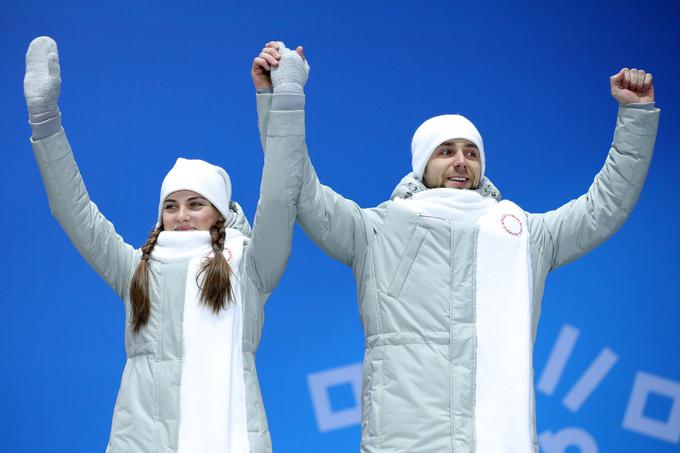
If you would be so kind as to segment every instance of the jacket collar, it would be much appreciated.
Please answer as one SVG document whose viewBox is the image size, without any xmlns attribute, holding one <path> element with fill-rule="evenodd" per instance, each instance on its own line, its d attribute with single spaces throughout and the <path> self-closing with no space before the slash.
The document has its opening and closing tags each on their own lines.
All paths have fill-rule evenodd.
<svg viewBox="0 0 680 453">
<path fill-rule="evenodd" d="M 225 227 L 235 229 L 239 231 L 249 239 L 251 235 L 251 227 L 242 209 L 238 203 L 234 201 L 230 201 L 229 205 L 230 217 L 229 221 Z"/>
<path fill-rule="evenodd" d="M 413 194 L 424 191 L 428 189 L 423 183 L 416 178 L 413 172 L 412 172 L 403 177 L 394 190 L 390 198 L 392 201 L 396 198 L 410 198 Z M 478 188 L 473 190 L 484 197 L 490 197 L 498 201 L 502 200 L 500 192 L 487 177 L 483 177 Z"/>
</svg>

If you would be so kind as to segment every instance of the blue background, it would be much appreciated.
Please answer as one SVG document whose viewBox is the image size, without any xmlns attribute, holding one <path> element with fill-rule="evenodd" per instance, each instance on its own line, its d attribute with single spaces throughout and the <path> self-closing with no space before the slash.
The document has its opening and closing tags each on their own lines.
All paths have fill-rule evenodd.
<svg viewBox="0 0 680 453">
<path fill-rule="evenodd" d="M 130 244 L 141 246 L 155 220 L 160 182 L 178 156 L 201 158 L 224 166 L 231 175 L 235 198 L 251 220 L 256 208 L 262 162 L 250 69 L 252 59 L 271 38 L 304 45 L 312 68 L 307 90 L 307 125 L 309 150 L 321 181 L 367 208 L 385 200 L 410 166 L 410 138 L 422 120 L 440 113 L 463 113 L 476 123 L 485 140 L 488 175 L 507 197 L 532 213 L 550 210 L 583 193 L 604 161 L 612 136 L 617 108 L 609 93 L 609 77 L 623 67 L 643 67 L 654 74 L 657 100 L 662 113 L 656 152 L 646 187 L 630 220 L 611 240 L 585 258 L 549 276 L 534 358 L 537 379 L 564 324 L 580 328 L 581 335 L 554 395 L 537 394 L 539 432 L 573 426 L 589 432 L 603 452 L 677 452 L 678 445 L 621 428 L 636 373 L 640 370 L 680 382 L 679 341 L 677 176 L 680 169 L 679 3 L 675 1 L 463 2 L 304 1 L 292 2 L 69 2 L 3 1 L 0 14 L 0 148 L 4 164 L 0 166 L 1 230 L 5 250 L 2 265 L 2 326 L 0 333 L 0 437 L 4 452 L 103 452 L 108 438 L 112 411 L 124 363 L 123 305 L 78 255 L 51 216 L 28 140 L 30 135 L 22 90 L 25 50 L 33 37 L 47 33 L 59 43 L 63 84 L 60 103 L 63 121 L 91 196 Z M 322 433 L 318 430 L 306 378 L 308 374 L 358 362 L 362 359 L 363 341 L 351 271 L 322 254 L 296 227 L 293 253 L 282 282 L 270 300 L 257 364 L 276 452 L 358 452 L 359 425 Z M 605 346 L 618 353 L 619 361 L 577 413 L 570 413 L 560 401 Z M 671 407 L 669 399 L 651 397 L 646 414 L 663 420 Z M 335 409 L 354 405 L 351 389 L 338 387 L 330 392 Z"/>
</svg>

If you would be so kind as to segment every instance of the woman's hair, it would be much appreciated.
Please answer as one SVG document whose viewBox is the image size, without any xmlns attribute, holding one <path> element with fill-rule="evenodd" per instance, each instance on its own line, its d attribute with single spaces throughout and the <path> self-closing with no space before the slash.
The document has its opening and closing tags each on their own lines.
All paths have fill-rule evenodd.
<svg viewBox="0 0 680 453">
<path fill-rule="evenodd" d="M 203 262 L 197 276 L 197 284 L 201 291 L 200 299 L 216 314 L 226 306 L 225 299 L 232 300 L 232 286 L 230 278 L 230 267 L 222 252 L 224 248 L 226 234 L 225 229 L 225 220 L 221 218 L 209 229 L 210 233 L 213 256 Z M 131 310 L 132 318 L 131 322 L 132 332 L 136 334 L 148 322 L 151 306 L 149 292 L 149 261 L 151 253 L 164 227 L 160 226 L 151 232 L 145 244 L 141 249 L 142 257 L 134 273 L 130 286 Z M 204 276 L 202 286 L 199 280 Z"/>
<path fill-rule="evenodd" d="M 225 307 L 225 298 L 232 301 L 232 286 L 230 278 L 230 267 L 223 253 L 226 234 L 225 229 L 225 221 L 222 217 L 210 229 L 211 243 L 214 255 L 203 262 L 196 278 L 197 284 L 201 290 L 201 299 L 207 306 L 211 307 L 215 314 Z M 204 276 L 203 284 L 200 283 L 201 276 Z"/>
</svg>

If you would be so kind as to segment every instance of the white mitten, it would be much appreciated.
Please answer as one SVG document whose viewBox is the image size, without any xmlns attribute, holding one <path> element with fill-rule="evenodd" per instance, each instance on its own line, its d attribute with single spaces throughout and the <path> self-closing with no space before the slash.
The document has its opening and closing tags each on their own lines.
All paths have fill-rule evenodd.
<svg viewBox="0 0 680 453">
<path fill-rule="evenodd" d="M 271 72 L 271 77 L 273 88 L 272 110 L 304 110 L 305 99 L 304 92 L 304 87 L 307 81 L 309 72 L 309 64 L 296 51 L 286 48 L 284 43 L 279 42 L 279 52 L 281 56 L 278 67 L 274 68 Z"/>
<path fill-rule="evenodd" d="M 309 65 L 296 51 L 286 48 L 284 43 L 279 42 L 280 47 L 279 52 L 281 56 L 278 67 L 271 71 L 271 76 L 274 94 L 304 94 L 304 86 L 308 79 L 309 69 Z"/>
<path fill-rule="evenodd" d="M 44 36 L 34 39 L 30 44 L 26 56 L 26 71 L 24 81 L 24 93 L 29 113 L 29 123 L 33 130 L 33 139 L 43 138 L 57 132 L 61 127 L 60 116 L 58 108 L 58 100 L 60 92 L 61 82 L 58 52 L 56 42 L 49 37 Z"/>
</svg>

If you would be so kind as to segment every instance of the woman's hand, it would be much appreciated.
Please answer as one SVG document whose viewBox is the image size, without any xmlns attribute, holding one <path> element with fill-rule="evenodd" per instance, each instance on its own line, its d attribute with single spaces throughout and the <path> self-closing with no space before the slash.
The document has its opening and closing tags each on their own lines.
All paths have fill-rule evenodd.
<svg viewBox="0 0 680 453">
<path fill-rule="evenodd" d="M 43 36 L 34 39 L 30 44 L 26 56 L 26 71 L 24 81 L 24 92 L 27 105 L 31 117 L 37 117 L 39 121 L 49 114 L 58 114 L 58 100 L 60 93 L 61 79 L 58 52 L 56 42 L 49 37 Z"/>
<path fill-rule="evenodd" d="M 310 68 L 308 63 L 305 58 L 302 46 L 298 46 L 295 51 L 287 48 L 282 43 L 278 43 L 279 45 L 278 52 L 280 56 L 277 67 L 271 73 L 274 93 L 299 94 L 304 94 L 304 87 L 307 82 Z"/>
</svg>

